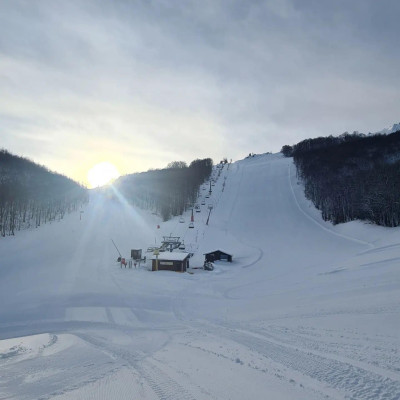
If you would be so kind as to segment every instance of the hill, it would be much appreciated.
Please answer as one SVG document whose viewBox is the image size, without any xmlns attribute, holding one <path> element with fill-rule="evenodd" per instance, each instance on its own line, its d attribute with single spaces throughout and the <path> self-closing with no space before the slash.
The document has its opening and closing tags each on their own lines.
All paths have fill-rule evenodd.
<svg viewBox="0 0 400 400">
<path fill-rule="evenodd" d="M 14 235 L 16 231 L 33 227 L 37 227 L 46 222 L 62 219 L 65 214 L 77 209 L 87 198 L 86 189 L 67 177 L 53 172 L 25 158 L 14 155 L 3 149 L 0 153 L 0 230 L 1 236 Z"/>
<path fill-rule="evenodd" d="M 331 221 L 335 224 L 351 221 L 357 219 L 371 222 L 380 225 L 394 227 L 400 225 L 400 205 L 398 201 L 400 197 L 400 131 L 389 134 L 364 135 L 358 133 L 304 140 L 292 147 L 284 146 L 283 153 L 293 157 L 297 170 L 298 175 L 304 184 L 306 197 L 310 199 L 321 212 L 323 219 Z"/>
<path fill-rule="evenodd" d="M 120 178 L 115 182 L 112 189 L 106 189 L 111 191 L 116 190 L 128 201 L 133 204 L 161 215 L 164 221 L 181 214 L 194 204 L 200 186 L 211 174 L 213 163 L 210 157 L 202 160 L 199 159 L 192 161 L 188 167 L 185 162 L 173 162 L 168 165 L 167 168 L 127 175 Z"/>
<path fill-rule="evenodd" d="M 201 188 L 199 202 L 207 202 L 194 217 L 194 229 L 189 228 L 190 209 L 183 213 L 184 223 L 177 216 L 165 222 L 159 217 L 130 204 L 122 196 L 111 199 L 94 192 L 81 220 L 78 213 L 71 213 L 58 224 L 48 224 L 32 232 L 23 232 L 14 238 L 6 237 L 0 243 L 0 367 L 2 397 L 24 399 L 50 398 L 60 400 L 83 398 L 110 399 L 264 399 L 286 400 L 302 398 L 310 400 L 335 399 L 398 399 L 400 395 L 399 317 L 400 283 L 399 279 L 400 231 L 355 221 L 334 226 L 323 219 L 304 195 L 291 158 L 280 155 L 257 155 L 248 159 L 224 166 L 208 200 Z M 182 237 L 186 246 L 196 253 L 190 260 L 191 272 L 182 274 L 166 271 L 151 272 L 144 268 L 121 269 L 116 260 L 118 255 L 110 239 L 114 240 L 123 256 L 128 257 L 132 248 L 145 248 L 171 234 Z M 205 252 L 219 248 L 233 254 L 233 263 L 217 262 L 212 272 L 196 269 L 202 265 Z M 208 223 L 208 201 L 214 206 Z"/>
</svg>

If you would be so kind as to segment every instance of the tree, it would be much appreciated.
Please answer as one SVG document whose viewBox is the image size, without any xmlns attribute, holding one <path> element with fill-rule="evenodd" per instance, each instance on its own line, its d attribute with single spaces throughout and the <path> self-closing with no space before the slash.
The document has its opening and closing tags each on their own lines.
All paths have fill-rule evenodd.
<svg viewBox="0 0 400 400">
<path fill-rule="evenodd" d="M 286 157 L 291 157 L 293 152 L 293 150 L 292 146 L 286 145 L 284 145 L 281 150 L 281 153 Z"/>
<path fill-rule="evenodd" d="M 167 166 L 167 169 L 182 168 L 187 168 L 187 166 L 186 162 L 182 161 L 172 161 L 174 162 L 170 162 Z"/>
</svg>

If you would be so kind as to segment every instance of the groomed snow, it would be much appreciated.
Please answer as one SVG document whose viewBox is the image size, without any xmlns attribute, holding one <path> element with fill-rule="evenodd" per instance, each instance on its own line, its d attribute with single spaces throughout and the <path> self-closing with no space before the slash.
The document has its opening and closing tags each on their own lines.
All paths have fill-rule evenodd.
<svg viewBox="0 0 400 400">
<path fill-rule="evenodd" d="M 61 222 L 43 226 L 36 230 L 20 232 L 14 237 L 0 238 L 0 339 L 0 399 L 253 399 L 400 399 L 400 272 L 400 229 L 384 228 L 356 222 L 335 226 L 323 221 L 318 212 L 304 197 L 301 184 L 297 182 L 292 160 L 278 155 L 258 155 L 224 167 L 211 196 L 195 215 L 194 228 L 189 230 L 190 212 L 184 213 L 186 224 L 179 223 L 179 217 L 165 223 L 158 217 L 131 207 L 118 192 L 113 200 L 93 193 L 80 221 L 79 213 L 70 215 Z M 138 268 L 120 268 L 112 238 L 125 258 L 129 258 L 131 249 L 146 249 L 170 234 L 183 237 L 187 252 L 196 253 L 190 260 L 190 273 L 152 272 L 143 264 Z M 213 272 L 201 270 L 206 252 L 217 248 L 233 254 L 233 263 L 217 262 Z M 207 226 L 209 203 L 214 206 Z M 199 204 L 208 191 L 200 191 Z"/>
</svg>

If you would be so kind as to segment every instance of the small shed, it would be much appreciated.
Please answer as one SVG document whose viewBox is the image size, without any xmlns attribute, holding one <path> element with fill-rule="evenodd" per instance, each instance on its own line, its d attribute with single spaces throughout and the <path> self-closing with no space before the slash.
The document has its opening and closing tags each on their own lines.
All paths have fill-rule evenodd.
<svg viewBox="0 0 400 400">
<path fill-rule="evenodd" d="M 233 256 L 230 254 L 221 250 L 214 250 L 214 251 L 203 254 L 205 255 L 205 261 L 210 262 L 218 261 L 221 260 L 225 261 L 232 262 L 232 260 Z"/>
<path fill-rule="evenodd" d="M 189 260 L 190 254 L 185 252 L 161 252 L 158 257 L 158 261 L 156 256 L 152 256 L 152 271 L 163 270 L 168 270 L 178 272 L 185 272 L 189 266 Z"/>
<path fill-rule="evenodd" d="M 131 258 L 134 260 L 140 260 L 142 257 L 142 249 L 131 249 Z"/>
</svg>

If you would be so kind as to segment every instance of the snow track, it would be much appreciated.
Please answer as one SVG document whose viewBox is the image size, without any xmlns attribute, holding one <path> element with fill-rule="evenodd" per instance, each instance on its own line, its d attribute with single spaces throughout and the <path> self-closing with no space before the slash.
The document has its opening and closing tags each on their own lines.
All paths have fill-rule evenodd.
<svg viewBox="0 0 400 400">
<path fill-rule="evenodd" d="M 291 345 L 266 336 L 263 331 L 252 331 L 220 325 L 212 325 L 207 323 L 202 328 L 199 324 L 199 329 L 218 338 L 224 338 L 247 348 L 253 352 L 279 364 L 291 371 L 297 371 L 317 382 L 316 387 L 320 388 L 327 387 L 336 389 L 344 398 L 369 400 L 386 399 L 400 399 L 400 374 L 391 374 L 392 378 L 387 377 L 388 371 L 382 369 L 382 374 L 377 373 L 375 367 L 364 364 L 362 368 L 359 362 L 354 362 L 350 359 L 342 360 L 325 352 L 318 353 L 314 350 L 305 349 L 298 346 L 304 343 L 295 339 Z"/>
<path fill-rule="evenodd" d="M 125 361 L 125 365 L 132 369 L 143 379 L 145 379 L 148 385 L 160 400 L 195 400 L 196 398 L 191 395 L 187 388 L 184 387 L 172 378 L 160 368 L 154 364 L 151 360 L 147 360 L 147 357 L 142 352 L 134 352 L 130 349 L 127 348 L 123 349 L 119 346 L 114 346 L 107 342 L 97 339 L 91 335 L 80 333 L 78 336 L 98 349 L 109 354 L 113 359 Z"/>
<path fill-rule="evenodd" d="M 181 385 L 176 381 L 172 379 L 159 368 L 152 363 L 143 363 L 136 367 L 138 371 L 147 381 L 160 400 L 195 400 L 196 398 L 191 395 L 188 390 Z"/>
<path fill-rule="evenodd" d="M 393 399 L 400 398 L 400 382 L 386 377 L 356 366 L 350 363 L 342 362 L 331 358 L 320 356 L 309 351 L 305 351 L 296 349 L 269 341 L 249 332 L 245 332 L 233 331 L 228 335 L 229 339 L 233 340 L 266 357 L 289 368 L 300 372 L 305 375 L 331 387 L 341 390 L 346 395 L 354 399 L 376 400 L 377 399 Z"/>
</svg>

